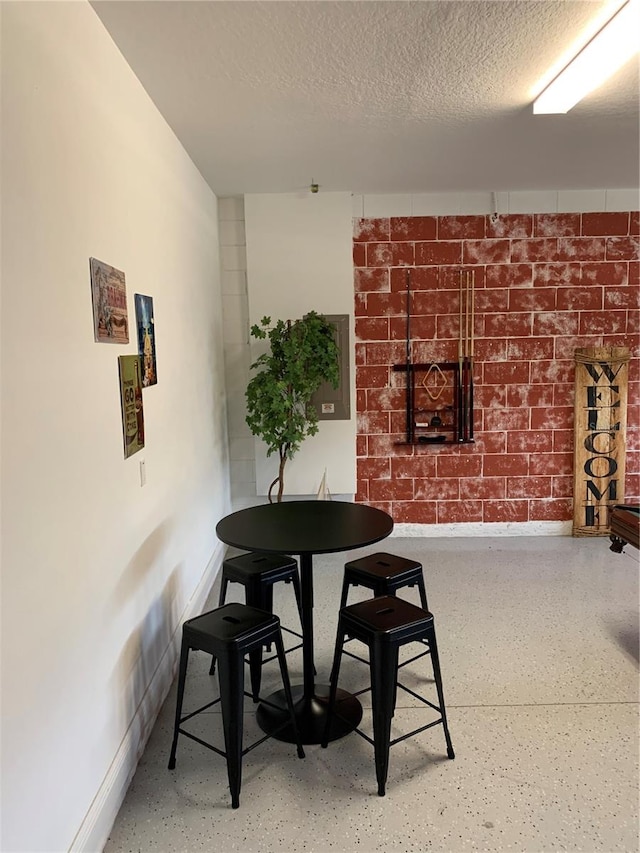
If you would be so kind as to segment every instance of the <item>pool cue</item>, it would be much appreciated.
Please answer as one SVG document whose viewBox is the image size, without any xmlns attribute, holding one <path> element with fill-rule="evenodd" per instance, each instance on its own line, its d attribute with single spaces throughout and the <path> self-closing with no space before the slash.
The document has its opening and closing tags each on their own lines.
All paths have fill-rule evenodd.
<svg viewBox="0 0 640 853">
<path fill-rule="evenodd" d="M 473 404 L 473 362 L 472 358 L 474 313 L 473 298 L 473 271 L 463 270 L 461 274 L 460 297 L 461 301 L 460 310 L 460 336 L 459 367 L 461 382 L 461 433 L 460 440 L 466 442 L 471 441 L 473 437 L 472 408 Z"/>
<path fill-rule="evenodd" d="M 469 369 L 469 389 L 468 412 L 468 437 L 469 441 L 474 441 L 474 428 L 473 417 L 474 395 L 473 369 L 474 359 L 474 331 L 475 309 L 475 269 L 469 272 L 470 278 L 470 286 L 469 290 L 471 306 L 470 311 L 471 318 L 470 323 Z"/>
<path fill-rule="evenodd" d="M 406 274 L 406 372 L 407 391 L 406 396 L 407 438 L 408 443 L 413 443 L 414 437 L 414 395 L 411 353 L 411 333 L 410 329 L 411 317 L 411 299 L 410 276 L 410 271 L 407 267 Z"/>
<path fill-rule="evenodd" d="M 464 360 L 463 370 L 464 374 L 464 442 L 473 441 L 473 359 L 475 310 L 474 305 L 474 271 L 465 271 L 465 323 Z"/>
<path fill-rule="evenodd" d="M 459 331 L 458 354 L 458 369 L 457 410 L 458 414 L 457 425 L 457 437 L 458 441 L 462 441 L 464 432 L 463 413 L 463 292 L 462 277 L 463 273 L 460 269 L 459 276 Z"/>
<path fill-rule="evenodd" d="M 464 316 L 465 321 L 464 326 L 465 335 L 464 338 L 464 440 L 469 442 L 469 340 L 470 336 L 469 327 L 469 319 L 470 315 L 469 302 L 469 270 L 465 270 L 464 309 L 465 309 Z"/>
</svg>

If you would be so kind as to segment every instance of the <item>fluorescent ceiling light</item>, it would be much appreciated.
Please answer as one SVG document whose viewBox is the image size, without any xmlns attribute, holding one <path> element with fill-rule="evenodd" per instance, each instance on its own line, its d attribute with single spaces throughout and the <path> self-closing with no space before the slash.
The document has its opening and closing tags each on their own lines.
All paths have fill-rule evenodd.
<svg viewBox="0 0 640 853">
<path fill-rule="evenodd" d="M 590 92 L 597 88 L 617 71 L 640 50 L 640 0 L 629 0 L 560 73 L 533 103 L 533 114 L 551 114 L 566 113 Z"/>
</svg>

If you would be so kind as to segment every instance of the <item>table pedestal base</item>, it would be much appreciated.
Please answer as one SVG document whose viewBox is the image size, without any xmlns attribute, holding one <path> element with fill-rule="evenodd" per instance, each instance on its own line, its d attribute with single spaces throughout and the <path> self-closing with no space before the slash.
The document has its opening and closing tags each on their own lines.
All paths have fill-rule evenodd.
<svg viewBox="0 0 640 853">
<path fill-rule="evenodd" d="M 296 719 L 301 738 L 303 744 L 320 744 L 324 733 L 330 685 L 315 685 L 313 697 L 303 696 L 303 687 L 299 685 L 292 688 Z M 338 688 L 334 714 L 329 735 L 329 741 L 337 740 L 354 730 L 362 719 L 362 706 L 356 697 Z M 257 711 L 257 721 L 260 727 L 266 734 L 270 734 L 289 717 L 283 689 L 267 697 L 268 701 L 279 707 L 273 708 L 261 703 Z M 274 735 L 275 739 L 290 743 L 295 743 L 292 726 L 289 724 Z"/>
</svg>

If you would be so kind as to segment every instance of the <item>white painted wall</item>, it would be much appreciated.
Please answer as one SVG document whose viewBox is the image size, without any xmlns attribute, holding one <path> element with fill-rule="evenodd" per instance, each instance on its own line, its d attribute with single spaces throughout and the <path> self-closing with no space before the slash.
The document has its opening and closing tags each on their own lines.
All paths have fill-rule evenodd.
<svg viewBox="0 0 640 853">
<path fill-rule="evenodd" d="M 2 3 L 2 837 L 0 848 L 6 851 L 100 850 L 172 676 L 179 623 L 200 609 L 222 558 L 214 524 L 230 509 L 216 200 L 87 3 Z M 130 320 L 134 291 L 154 296 L 159 384 L 144 391 L 146 449 L 127 460 L 123 459 L 117 355 L 136 352 L 136 339 L 123 346 L 94 343 L 88 257 L 94 256 L 125 271 Z M 147 484 L 140 488 L 139 460 L 146 459 Z"/>
<path fill-rule="evenodd" d="M 320 421 L 318 435 L 307 438 L 296 456 L 286 464 L 284 492 L 288 495 L 311 495 L 317 492 L 325 467 L 331 493 L 352 496 L 355 492 L 356 456 L 354 309 L 352 248 L 352 197 L 350 193 L 291 194 L 245 195 L 245 213 L 249 317 L 252 324 L 269 315 L 274 320 L 298 319 L 311 310 L 327 314 L 348 314 L 350 319 L 350 341 L 351 419 L 342 421 Z M 278 458 L 276 453 L 267 459 L 264 444 L 256 442 L 256 481 L 258 495 L 266 494 L 269 484 L 277 474 Z"/>
</svg>

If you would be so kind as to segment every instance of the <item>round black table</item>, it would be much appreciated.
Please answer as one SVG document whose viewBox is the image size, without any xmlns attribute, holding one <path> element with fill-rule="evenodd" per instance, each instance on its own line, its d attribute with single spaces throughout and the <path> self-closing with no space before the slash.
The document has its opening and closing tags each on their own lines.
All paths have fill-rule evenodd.
<svg viewBox="0 0 640 853">
<path fill-rule="evenodd" d="M 297 723 L 303 744 L 321 743 L 329 691 L 329 685 L 315 685 L 314 676 L 313 613 L 313 555 L 351 550 L 380 541 L 392 532 L 394 522 L 388 514 L 371 506 L 346 502 L 312 500 L 308 501 L 288 501 L 251 507 L 226 516 L 217 524 L 216 533 L 221 542 L 250 551 L 275 552 L 300 556 L 303 650 L 303 685 L 293 687 Z M 352 731 L 362 719 L 362 708 L 358 700 L 345 691 L 338 690 L 339 714 L 334 716 L 330 738 L 334 740 Z M 262 703 L 258 708 L 257 719 L 262 730 L 270 734 L 288 718 L 282 689 L 267 699 L 278 709 Z M 275 737 L 283 741 L 295 742 L 291 726 L 282 729 Z"/>
</svg>

